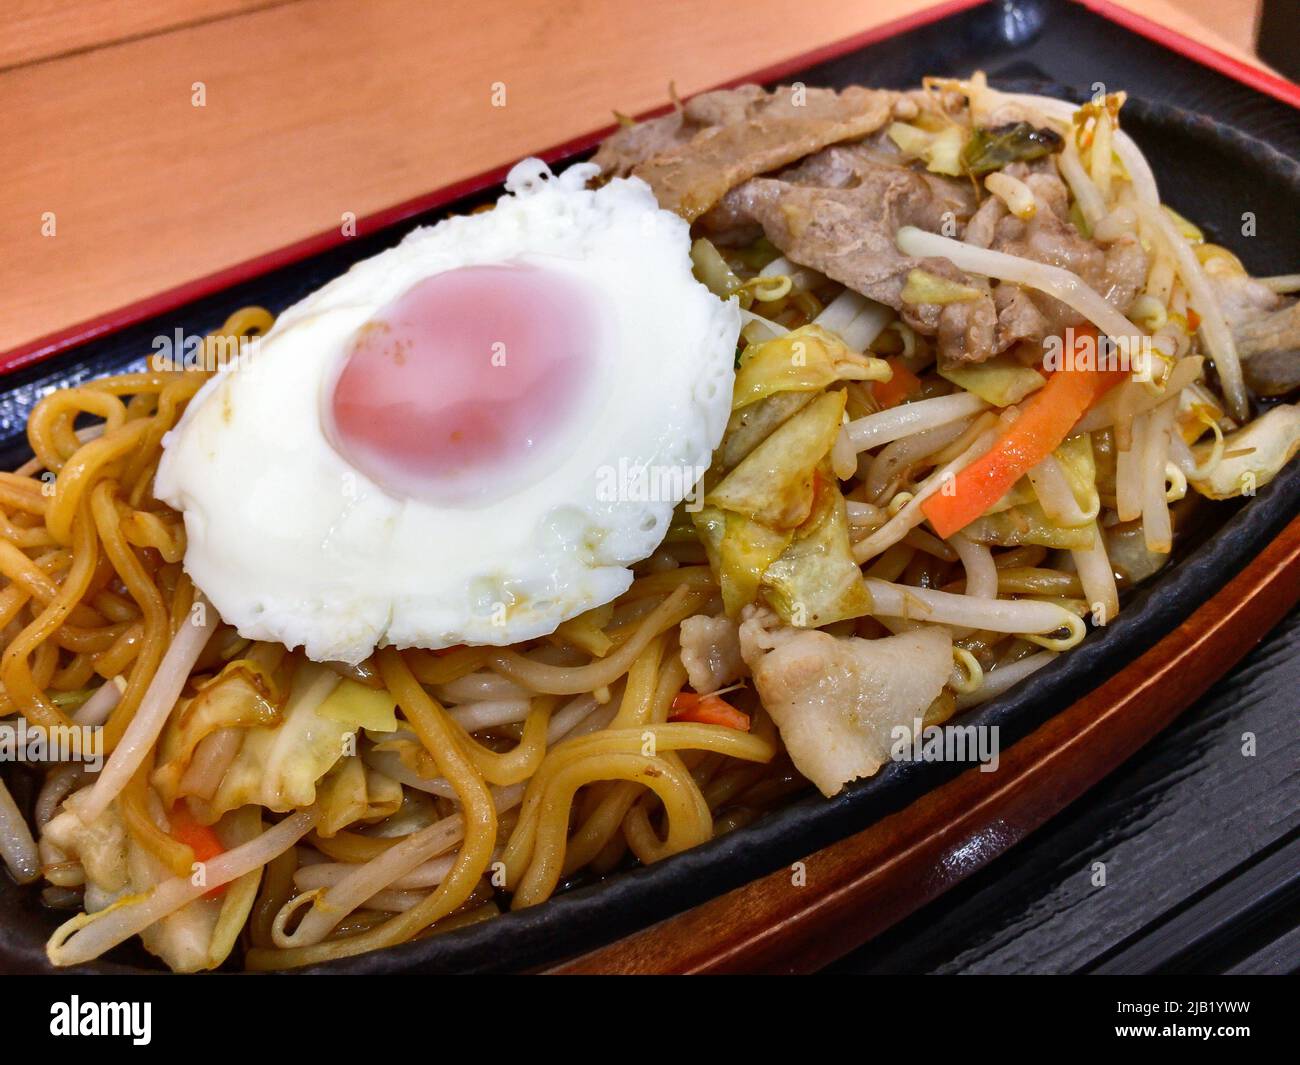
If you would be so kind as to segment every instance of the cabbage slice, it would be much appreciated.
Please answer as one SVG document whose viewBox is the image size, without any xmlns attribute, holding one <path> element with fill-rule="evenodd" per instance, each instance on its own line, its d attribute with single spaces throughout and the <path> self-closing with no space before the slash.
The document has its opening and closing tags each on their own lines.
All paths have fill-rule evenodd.
<svg viewBox="0 0 1300 1065">
<path fill-rule="evenodd" d="M 835 335 L 815 324 L 809 324 L 778 338 L 748 347 L 742 355 L 733 390 L 732 410 L 736 411 L 779 392 L 804 392 L 821 391 L 838 380 L 872 381 L 889 379 L 893 373 L 886 361 L 853 352 Z"/>
<path fill-rule="evenodd" d="M 694 276 L 717 297 L 725 300 L 737 292 L 743 284 L 711 241 L 701 238 L 693 242 L 690 254 Z"/>
<path fill-rule="evenodd" d="M 280 722 L 273 726 L 247 729 L 240 749 L 209 804 L 191 800 L 197 817 L 210 822 L 231 810 L 247 804 L 256 804 L 281 813 L 310 806 L 316 799 L 317 782 L 346 754 L 354 753 L 354 734 L 362 723 L 360 719 L 338 720 L 323 716 L 319 710 L 341 682 L 340 676 L 327 666 L 304 660 L 298 667 Z"/>
<path fill-rule="evenodd" d="M 808 520 L 798 529 L 792 542 L 764 572 L 762 581 L 767 600 L 785 623 L 798 628 L 816 628 L 869 613 L 872 603 L 859 566 L 853 558 L 845 501 L 832 476 L 825 472 L 817 475 L 814 509 Z"/>
<path fill-rule="evenodd" d="M 1300 404 L 1276 406 L 1243 428 L 1227 435 L 1224 441 L 1223 457 L 1208 473 L 1206 477 L 1191 482 L 1196 491 L 1209 498 L 1218 500 L 1252 494 L 1259 488 L 1271 481 L 1300 449 Z M 1204 464 L 1213 452 L 1209 442 L 1194 446 L 1193 451 L 1198 463 Z"/>
<path fill-rule="evenodd" d="M 923 129 L 916 125 L 902 122 L 894 122 L 886 129 L 886 136 L 897 146 L 904 157 L 922 160 L 930 172 L 955 177 L 962 175 L 962 152 L 965 141 L 965 133 L 962 127 L 952 124 L 933 131 Z"/>
<path fill-rule="evenodd" d="M 767 568 L 779 557 L 793 538 L 793 531 L 777 531 L 742 515 L 728 512 L 716 507 L 706 507 L 693 515 L 697 530 L 708 554 L 711 566 L 718 577 L 725 610 L 729 616 L 735 617 L 745 605 L 754 601 Z"/>
<path fill-rule="evenodd" d="M 380 821 L 397 813 L 403 803 L 403 789 L 399 782 L 364 765 L 360 757 L 353 755 L 344 759 L 327 774 L 317 787 L 317 799 L 322 812 L 315 831 L 321 836 L 327 838 L 355 823 Z"/>
<path fill-rule="evenodd" d="M 830 450 L 840 429 L 846 400 L 844 392 L 838 390 L 822 394 L 780 426 L 741 461 L 705 498 L 706 504 L 739 514 L 778 530 L 794 529 L 807 519 L 812 510 L 814 470 Z"/>
<path fill-rule="evenodd" d="M 917 268 L 909 271 L 904 288 L 901 293 L 901 299 L 905 304 L 920 305 L 941 305 L 978 300 L 984 293 L 979 289 L 935 274 L 923 269 Z"/>
<path fill-rule="evenodd" d="M 215 678 L 200 684 L 197 694 L 191 698 L 181 700 L 165 726 L 159 742 L 157 764 L 150 780 L 167 808 L 171 808 L 178 796 L 181 782 L 198 746 L 206 737 L 223 728 L 252 728 L 273 726 L 279 720 L 284 700 L 273 677 L 263 663 L 252 657 L 229 662 Z"/>
<path fill-rule="evenodd" d="M 1045 384 L 1045 378 L 1033 368 L 1025 366 L 1005 355 L 1000 355 L 978 364 L 955 364 L 948 366 L 940 366 L 938 371 L 941 376 L 995 406 L 1004 407 L 1017 403 Z"/>
<path fill-rule="evenodd" d="M 978 518 L 963 529 L 963 535 L 974 542 L 992 546 L 1008 547 L 1034 545 L 1060 549 L 1083 550 L 1092 546 L 1092 523 L 1073 527 L 1056 525 L 1050 521 L 1038 503 L 1032 502 L 1015 505 L 1007 509 Z"/>
<path fill-rule="evenodd" d="M 1100 502 L 1097 485 L 1097 467 L 1090 434 L 1080 433 L 1064 441 L 1053 453 L 1071 489 L 1073 495 L 1081 511 L 1092 518 L 1096 517 L 1100 509 Z"/>
<path fill-rule="evenodd" d="M 345 677 L 318 709 L 319 715 L 332 721 L 377 732 L 391 732 L 397 730 L 396 699 L 384 688 L 372 688 Z"/>
</svg>

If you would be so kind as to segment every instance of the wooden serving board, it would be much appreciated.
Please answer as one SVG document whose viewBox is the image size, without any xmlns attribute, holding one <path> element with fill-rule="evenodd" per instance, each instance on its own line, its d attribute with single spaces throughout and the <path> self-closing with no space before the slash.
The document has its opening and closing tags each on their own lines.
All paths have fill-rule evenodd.
<svg viewBox="0 0 1300 1065">
<path fill-rule="evenodd" d="M 1182 624 L 1114 677 L 1005 751 L 995 773 L 970 770 L 867 829 L 811 855 L 796 868 L 780 870 L 640 932 L 546 970 L 556 974 L 662 974 L 814 971 L 866 942 L 998 857 L 1089 789 L 1167 726 L 1241 659 L 1300 599 L 1300 521 L 1297 517 L 1256 559 Z"/>
</svg>

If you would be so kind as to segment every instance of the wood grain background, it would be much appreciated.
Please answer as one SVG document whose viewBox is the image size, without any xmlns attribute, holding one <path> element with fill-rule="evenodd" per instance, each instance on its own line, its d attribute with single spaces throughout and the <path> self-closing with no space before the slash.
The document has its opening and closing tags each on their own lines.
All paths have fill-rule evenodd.
<svg viewBox="0 0 1300 1065">
<path fill-rule="evenodd" d="M 607 124 L 613 107 L 633 114 L 662 104 L 671 79 L 685 95 L 932 6 L 934 0 L 747 0 L 743 7 L 672 0 L 480 0 L 472 4 L 440 0 L 7 0 L 0 8 L 0 115 L 4 115 L 4 176 L 0 188 L 0 352 L 339 225 L 344 212 L 366 215 Z M 1225 52 L 1249 59 L 1254 0 L 1125 0 L 1126 5 Z M 506 86 L 506 107 L 492 107 L 493 85 Z M 203 84 L 203 107 L 194 104 L 195 83 Z M 54 236 L 41 233 L 52 215 Z"/>
</svg>

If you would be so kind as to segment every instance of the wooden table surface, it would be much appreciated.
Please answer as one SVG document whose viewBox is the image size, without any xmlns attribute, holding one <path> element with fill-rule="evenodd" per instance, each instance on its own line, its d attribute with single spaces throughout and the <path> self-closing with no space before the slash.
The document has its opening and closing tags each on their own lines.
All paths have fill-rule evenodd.
<svg viewBox="0 0 1300 1065">
<path fill-rule="evenodd" d="M 665 103 L 670 78 L 683 96 L 933 6 L 932 0 L 749 0 L 742 6 L 669 0 L 615 3 L 610 0 L 480 0 L 472 4 L 430 0 L 8 0 L 0 9 L 0 115 L 4 116 L 4 173 L 0 194 L 0 352 L 340 225 L 345 215 L 367 215 L 608 124 L 611 108 L 634 114 Z M 1123 0 L 1126 7 L 1250 63 L 1245 22 L 1254 0 Z"/>
</svg>

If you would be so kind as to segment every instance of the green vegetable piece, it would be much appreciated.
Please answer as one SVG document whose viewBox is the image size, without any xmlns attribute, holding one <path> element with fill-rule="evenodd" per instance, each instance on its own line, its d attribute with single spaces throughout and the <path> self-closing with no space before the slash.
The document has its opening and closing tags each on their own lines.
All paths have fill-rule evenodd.
<svg viewBox="0 0 1300 1065">
<path fill-rule="evenodd" d="M 999 170 L 1012 162 L 1033 160 L 1061 151 L 1064 145 L 1062 137 L 1050 128 L 1037 128 L 1027 122 L 1022 121 L 991 128 L 977 128 L 962 148 L 961 161 L 964 170 L 973 175 L 980 175 Z"/>
</svg>

